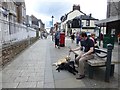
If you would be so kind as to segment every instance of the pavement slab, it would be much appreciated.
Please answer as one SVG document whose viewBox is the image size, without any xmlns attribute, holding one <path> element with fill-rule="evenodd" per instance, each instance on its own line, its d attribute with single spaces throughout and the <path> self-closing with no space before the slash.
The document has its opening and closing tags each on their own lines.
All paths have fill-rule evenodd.
<svg viewBox="0 0 120 90">
<path fill-rule="evenodd" d="M 97 68 L 94 74 L 94 78 L 93 79 L 89 79 L 88 75 L 86 72 L 86 76 L 84 79 L 80 80 L 76 80 L 77 75 L 74 75 L 70 73 L 67 71 L 61 70 L 60 72 L 56 71 L 56 67 L 51 65 L 56 62 L 60 59 L 66 57 L 68 54 L 69 49 L 67 48 L 70 46 L 73 48 L 79 47 L 74 43 L 76 42 L 72 43 L 69 37 L 66 37 L 65 46 L 66 47 L 62 47 L 59 49 L 54 47 L 54 42 L 52 41 L 50 35 L 47 39 L 43 39 L 39 40 L 33 44 L 16 57 L 16 58 L 7 65 L 4 68 L 0 73 L 1 73 L 0 76 L 2 79 L 0 83 L 0 87 L 5 88 L 118 88 L 120 81 L 120 77 L 118 74 L 118 65 L 116 65 L 114 77 L 111 77 L 109 83 L 104 82 L 104 74 L 105 68 Z M 113 51 L 113 59 L 117 60 L 120 55 L 118 49 L 115 49 L 118 47 L 115 47 Z M 74 54 L 71 53 L 70 56 L 72 61 L 73 59 L 74 61 Z"/>
</svg>

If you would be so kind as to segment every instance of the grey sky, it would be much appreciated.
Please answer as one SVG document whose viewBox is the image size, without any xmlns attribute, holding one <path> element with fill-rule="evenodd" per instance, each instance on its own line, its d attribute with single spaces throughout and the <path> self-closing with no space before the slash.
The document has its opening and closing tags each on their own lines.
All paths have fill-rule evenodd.
<svg viewBox="0 0 120 90">
<path fill-rule="evenodd" d="M 71 5 L 69 4 L 65 5 L 65 3 L 63 2 L 52 2 L 46 3 L 42 2 L 41 4 L 40 2 L 40 6 L 38 3 L 37 8 L 39 8 L 35 10 L 38 12 L 41 12 L 42 14 L 52 16 L 52 15 L 58 19 L 60 18 L 60 16 L 65 14 L 66 11 L 66 14 L 69 9 Z"/>
<path fill-rule="evenodd" d="M 63 15 L 64 15 L 72 10 L 73 3 L 74 4 L 79 4 L 81 9 L 81 11 L 82 11 L 87 14 L 93 13 L 92 14 L 92 16 L 97 19 L 105 19 L 106 17 L 107 4 L 107 0 L 25 0 L 27 13 L 29 15 L 33 14 L 34 15 L 38 18 L 42 20 L 46 25 L 47 26 L 49 25 L 49 21 L 51 21 L 51 17 L 53 14 L 54 18 L 54 22 L 59 21 L 60 21 L 60 17 Z"/>
</svg>

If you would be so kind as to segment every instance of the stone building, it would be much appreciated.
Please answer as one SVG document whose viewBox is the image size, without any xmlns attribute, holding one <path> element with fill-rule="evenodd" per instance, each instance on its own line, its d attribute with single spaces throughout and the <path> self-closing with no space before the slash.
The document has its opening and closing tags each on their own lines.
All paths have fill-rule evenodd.
<svg viewBox="0 0 120 90">
<path fill-rule="evenodd" d="M 26 10 L 25 4 L 24 0 L 23 0 L 19 2 L 16 1 L 18 0 L 0 0 L 0 26 L 1 26 L 0 28 L 2 36 L 1 38 L 2 43 L 5 43 L 14 41 L 19 40 L 15 38 L 21 38 L 21 39 L 23 38 L 18 36 L 20 35 L 17 35 L 19 31 L 21 33 L 25 31 L 25 26 L 22 24 L 26 24 L 23 22 L 25 22 Z M 23 37 L 24 39 L 24 36 Z"/>
<path fill-rule="evenodd" d="M 31 16 L 27 15 L 26 16 L 26 25 L 29 27 L 33 26 L 32 25 L 32 21 Z"/>
<path fill-rule="evenodd" d="M 39 26 L 40 31 L 44 31 L 45 29 L 45 25 L 42 21 L 41 19 L 38 20 Z"/>
<path fill-rule="evenodd" d="M 16 2 L 16 4 L 17 8 L 16 6 L 17 14 L 17 22 L 20 23 L 25 24 L 26 20 L 25 22 L 26 18 L 26 8 L 24 0 L 23 2 Z"/>
<path fill-rule="evenodd" d="M 114 34 L 115 38 L 116 42 L 117 41 L 117 37 L 120 32 L 120 1 L 118 0 L 107 0 L 107 15 L 106 13 L 107 18 L 99 21 L 95 23 L 97 24 L 95 25 L 98 25 L 100 27 L 106 27 L 106 34 L 110 35 L 113 34 Z"/>
<path fill-rule="evenodd" d="M 35 29 L 39 30 L 39 26 L 38 19 L 33 15 L 31 15 L 31 20 L 32 26 L 31 27 Z"/>
<path fill-rule="evenodd" d="M 2 0 L 1 2 L 0 0 L 1 4 L 0 9 L 0 12 L 1 10 L 3 15 L 0 16 L 4 18 L 3 19 L 5 18 L 7 21 L 16 22 L 24 24 L 25 23 L 26 13 L 26 9 L 24 0 L 23 0 L 20 2 L 16 2 L 16 0 Z"/>
</svg>

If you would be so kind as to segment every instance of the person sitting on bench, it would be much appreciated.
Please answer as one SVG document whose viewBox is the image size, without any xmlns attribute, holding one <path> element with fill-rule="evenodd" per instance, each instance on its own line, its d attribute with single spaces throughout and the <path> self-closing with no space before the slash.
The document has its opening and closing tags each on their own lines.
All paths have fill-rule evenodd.
<svg viewBox="0 0 120 90">
<path fill-rule="evenodd" d="M 78 62 L 75 64 L 78 64 L 78 73 L 79 75 L 77 76 L 80 76 L 75 79 L 81 79 L 85 77 L 84 69 L 84 65 L 85 61 L 89 60 L 90 59 L 94 58 L 94 53 L 93 55 L 94 51 L 94 44 L 93 40 L 92 40 L 88 38 L 86 33 L 84 31 L 83 33 L 82 31 L 81 36 L 83 40 L 83 45 L 75 49 L 70 49 L 70 52 L 72 52 L 76 51 L 81 50 L 81 51 L 77 57 L 76 56 L 75 62 Z"/>
</svg>

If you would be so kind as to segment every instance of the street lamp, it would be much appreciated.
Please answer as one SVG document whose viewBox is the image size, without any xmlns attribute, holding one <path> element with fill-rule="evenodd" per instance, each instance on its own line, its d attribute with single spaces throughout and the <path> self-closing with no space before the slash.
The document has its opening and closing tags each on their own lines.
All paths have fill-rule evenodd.
<svg viewBox="0 0 120 90">
<path fill-rule="evenodd" d="M 52 28 L 53 26 L 53 20 L 54 16 L 52 16 Z"/>
</svg>

